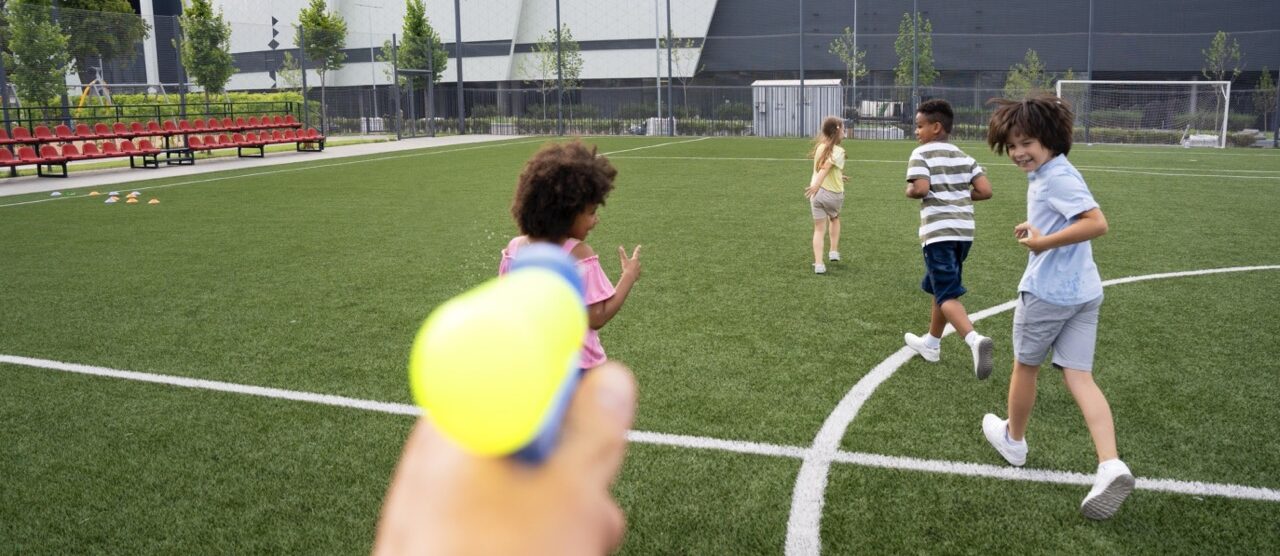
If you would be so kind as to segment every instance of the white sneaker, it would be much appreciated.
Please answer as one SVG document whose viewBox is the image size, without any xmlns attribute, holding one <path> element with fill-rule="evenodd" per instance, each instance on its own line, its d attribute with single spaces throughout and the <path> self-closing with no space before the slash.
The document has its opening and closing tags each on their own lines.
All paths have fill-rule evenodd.
<svg viewBox="0 0 1280 556">
<path fill-rule="evenodd" d="M 904 341 L 906 345 L 915 351 L 925 360 L 929 362 L 937 362 L 940 358 L 940 347 L 930 347 L 926 345 L 924 338 L 918 336 L 912 333 L 904 333 Z"/>
<path fill-rule="evenodd" d="M 1028 448 L 1025 438 L 1019 442 L 1015 442 L 1009 439 L 1007 432 L 1007 421 L 999 418 L 993 414 L 985 414 L 982 423 L 982 428 L 984 435 L 993 448 L 1011 465 L 1020 467 L 1025 464 Z"/>
<path fill-rule="evenodd" d="M 834 262 L 838 262 L 841 260 L 839 252 L 833 250 L 829 252 L 829 261 Z"/>
<path fill-rule="evenodd" d="M 1135 485 L 1135 479 L 1128 467 L 1120 459 L 1114 459 L 1099 464 L 1094 485 L 1081 504 L 1081 512 L 1087 519 L 1102 520 L 1112 517 L 1118 510 L 1120 506 L 1133 490 Z"/>
<path fill-rule="evenodd" d="M 993 367 L 993 341 L 988 337 L 979 335 L 974 343 L 970 344 L 973 357 L 975 374 L 979 380 L 987 379 L 991 374 Z"/>
<path fill-rule="evenodd" d="M 826 266 L 820 263 L 816 263 L 812 266 L 814 266 L 814 270 L 815 274 L 826 274 Z"/>
</svg>

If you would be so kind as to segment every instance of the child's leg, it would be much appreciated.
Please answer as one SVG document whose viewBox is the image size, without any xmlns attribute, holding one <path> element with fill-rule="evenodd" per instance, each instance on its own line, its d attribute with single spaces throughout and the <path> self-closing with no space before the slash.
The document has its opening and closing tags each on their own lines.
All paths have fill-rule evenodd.
<svg viewBox="0 0 1280 556">
<path fill-rule="evenodd" d="M 950 323 L 961 338 L 967 336 L 974 328 L 965 308 L 958 299 L 948 299 L 941 304 L 934 306 L 934 315 L 941 318 L 940 323 L 931 318 L 931 334 L 940 337 L 946 323 Z"/>
<path fill-rule="evenodd" d="M 1010 439 L 1016 442 L 1024 438 L 1030 416 L 1036 400 L 1036 391 L 1039 366 L 1028 365 L 1015 361 L 1008 396 L 1008 434 Z"/>
<path fill-rule="evenodd" d="M 837 252 L 839 251 L 839 241 L 841 229 L 841 222 L 839 216 L 830 218 L 830 225 L 829 237 L 830 241 L 829 246 L 830 251 Z"/>
<path fill-rule="evenodd" d="M 1065 368 L 1064 379 L 1067 386 L 1081 410 L 1094 443 L 1099 462 L 1110 460 L 1118 457 L 1112 414 L 1105 396 L 1094 381 L 1091 372 Z"/>
<path fill-rule="evenodd" d="M 814 219 L 814 231 L 812 240 L 812 244 L 814 260 L 814 265 L 819 265 L 823 263 L 823 245 L 827 229 L 828 219 Z"/>
</svg>

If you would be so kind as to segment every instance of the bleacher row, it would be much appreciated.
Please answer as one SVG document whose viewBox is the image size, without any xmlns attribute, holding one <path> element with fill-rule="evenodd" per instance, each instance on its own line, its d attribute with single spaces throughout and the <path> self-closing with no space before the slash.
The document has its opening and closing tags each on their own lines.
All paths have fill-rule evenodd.
<svg viewBox="0 0 1280 556">
<path fill-rule="evenodd" d="M 264 117 L 191 119 L 106 124 L 97 122 L 92 128 L 86 123 L 77 124 L 74 130 L 66 125 L 57 125 L 51 130 L 42 124 L 30 131 L 23 127 L 14 127 L 11 134 L 0 128 L 0 167 L 36 166 L 38 175 L 45 177 L 67 177 L 67 162 L 79 160 L 128 157 L 132 168 L 158 168 L 163 154 L 166 164 L 195 164 L 194 152 L 228 148 L 237 148 L 237 156 L 264 157 L 266 145 L 294 143 L 297 151 L 323 151 L 326 137 L 313 128 L 302 130 L 303 125 L 291 115 Z M 257 154 L 245 155 L 245 149 L 256 150 Z"/>
</svg>

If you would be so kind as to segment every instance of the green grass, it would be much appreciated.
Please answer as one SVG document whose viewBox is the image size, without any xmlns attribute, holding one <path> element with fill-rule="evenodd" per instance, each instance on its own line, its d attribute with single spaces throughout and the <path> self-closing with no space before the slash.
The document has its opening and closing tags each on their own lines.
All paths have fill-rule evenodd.
<svg viewBox="0 0 1280 556">
<path fill-rule="evenodd" d="M 170 179 L 157 172 L 125 189 L 197 182 L 148 190 L 162 205 L 108 205 L 83 196 L 6 208 L 45 194 L 0 199 L 0 353 L 408 404 L 405 368 L 411 335 L 432 307 L 496 273 L 499 251 L 516 231 L 508 212 L 515 176 L 541 140 L 513 140 L 482 147 L 453 147 Z M 908 142 L 850 141 L 842 262 L 820 277 L 810 271 L 805 141 L 715 138 L 618 153 L 619 183 L 590 238 L 611 278 L 618 278 L 617 245 L 643 244 L 643 278 L 601 339 L 610 356 L 631 364 L 642 386 L 636 430 L 807 447 L 831 410 L 860 378 L 901 346 L 901 334 L 926 327 L 929 298 L 919 291 L 918 207 L 901 194 Z M 353 552 L 368 550 L 383 490 L 411 420 L 404 417 L 0 365 L 1 460 L 0 553 Z M 1108 287 L 1100 331 L 1096 375 L 1115 412 L 1121 452 L 1138 476 L 1280 489 L 1280 349 L 1276 343 L 1278 270 L 1142 282 Z M 1076 509 L 1087 488 L 836 464 L 827 489 L 822 538 L 827 553 L 890 552 L 1262 552 L 1280 543 L 1277 503 L 1139 491 L 1111 523 L 1089 524 Z M 1073 153 L 1112 227 L 1093 247 L 1104 279 L 1204 268 L 1279 264 L 1280 152 L 1078 146 Z M 623 553 L 777 553 L 782 550 L 798 459 L 634 444 L 616 491 L 631 524 Z M 977 324 L 996 340 L 997 369 L 990 381 L 974 381 L 963 344 L 948 337 L 940 364 L 911 360 L 875 392 L 842 439 L 841 450 L 998 465 L 977 427 L 983 412 L 1002 411 L 1008 383 L 1011 314 L 1001 313 Z M 971 313 L 1012 299 L 1027 256 L 1010 234 L 1025 213 L 1025 175 L 976 143 L 960 144 L 987 166 L 997 197 L 977 206 L 978 238 L 966 266 L 964 302 Z M 1055 371 L 1044 372 L 1031 425 L 1029 468 L 1090 473 L 1095 460 L 1083 421 Z M 669 143 L 665 138 L 591 138 L 604 153 Z"/>
</svg>

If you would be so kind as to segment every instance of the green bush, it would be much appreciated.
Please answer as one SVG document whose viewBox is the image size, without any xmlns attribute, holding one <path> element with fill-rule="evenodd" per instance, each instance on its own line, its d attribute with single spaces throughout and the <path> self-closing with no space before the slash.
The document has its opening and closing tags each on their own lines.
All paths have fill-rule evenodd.
<svg viewBox="0 0 1280 556">
<path fill-rule="evenodd" d="M 1257 135 L 1253 133 L 1234 132 L 1227 135 L 1227 144 L 1234 147 L 1250 147 L 1254 145 L 1257 140 Z"/>
<path fill-rule="evenodd" d="M 214 96 L 206 109 L 203 94 L 187 94 L 187 115 L 192 116 L 208 114 L 223 117 L 255 116 L 264 114 L 283 115 L 290 105 L 295 116 L 301 119 L 302 105 L 302 95 L 295 91 L 267 93 L 251 93 L 237 92 Z M 177 95 L 160 96 L 139 94 L 117 94 L 112 97 L 114 105 L 88 105 L 76 107 L 71 110 L 73 119 L 87 122 L 104 121 L 146 121 L 160 119 L 174 119 L 180 117 L 181 109 Z M 311 122 L 319 122 L 319 103 L 311 103 Z"/>
<path fill-rule="evenodd" d="M 738 120 L 749 121 L 753 119 L 752 105 L 744 102 L 732 102 L 723 104 L 717 105 L 713 111 L 714 120 Z"/>
<path fill-rule="evenodd" d="M 1091 121 L 1100 123 L 1104 123 L 1109 126 L 1124 128 L 1125 127 L 1136 128 L 1142 126 L 1143 114 L 1142 110 L 1093 110 L 1090 114 Z"/>
</svg>

